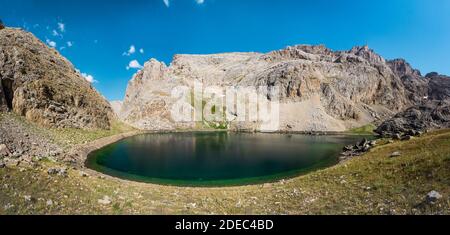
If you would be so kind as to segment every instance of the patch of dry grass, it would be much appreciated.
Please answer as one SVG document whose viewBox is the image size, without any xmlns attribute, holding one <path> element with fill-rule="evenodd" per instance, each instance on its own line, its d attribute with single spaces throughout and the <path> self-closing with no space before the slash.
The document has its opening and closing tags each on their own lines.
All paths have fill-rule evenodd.
<svg viewBox="0 0 450 235">
<path fill-rule="evenodd" d="M 119 121 L 115 120 L 111 124 L 111 128 L 108 130 L 99 129 L 97 130 L 87 130 L 70 128 L 60 129 L 49 129 L 50 134 L 54 137 L 55 141 L 65 146 L 70 146 L 88 143 L 98 139 L 119 134 L 122 133 L 134 131 L 135 129 Z"/>
</svg>

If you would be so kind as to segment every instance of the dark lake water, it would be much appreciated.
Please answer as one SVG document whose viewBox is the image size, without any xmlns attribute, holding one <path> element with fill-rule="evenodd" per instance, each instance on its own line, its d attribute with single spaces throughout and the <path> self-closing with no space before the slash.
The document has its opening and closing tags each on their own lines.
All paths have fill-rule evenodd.
<svg viewBox="0 0 450 235">
<path fill-rule="evenodd" d="M 86 164 L 89 168 L 120 178 L 145 182 L 186 186 L 211 186 L 240 185 L 265 182 L 298 175 L 306 172 L 333 165 L 338 162 L 338 156 L 344 146 L 362 140 L 363 136 L 340 135 L 318 136 L 312 136 L 296 134 L 235 133 L 219 132 L 205 132 L 203 133 L 179 133 L 147 134 L 131 137 L 120 141 L 93 152 L 89 155 Z"/>
</svg>

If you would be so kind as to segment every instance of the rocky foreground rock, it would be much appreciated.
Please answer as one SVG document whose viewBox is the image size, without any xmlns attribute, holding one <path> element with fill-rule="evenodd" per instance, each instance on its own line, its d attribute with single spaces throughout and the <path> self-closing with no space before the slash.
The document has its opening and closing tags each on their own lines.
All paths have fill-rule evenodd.
<svg viewBox="0 0 450 235">
<path fill-rule="evenodd" d="M 64 58 L 55 50 L 50 48 L 30 33 L 19 29 L 5 28 L 0 31 L 0 112 L 11 111 L 25 117 L 30 121 L 45 127 L 68 128 L 96 129 L 98 128 L 105 129 L 109 128 L 112 111 L 110 106 L 107 102 L 82 76 L 69 61 Z"/>
<path fill-rule="evenodd" d="M 201 83 L 204 87 L 215 86 L 221 87 L 234 86 L 262 86 L 270 90 L 274 87 L 280 87 L 280 124 L 277 131 L 342 131 L 372 123 L 379 124 L 408 108 L 423 104 L 428 105 L 428 100 L 441 100 L 449 96 L 449 90 L 441 85 L 449 83 L 447 78 L 427 76 L 423 78 L 419 70 L 414 69 L 404 60 L 400 59 L 387 61 L 368 47 L 355 47 L 348 51 L 333 51 L 323 46 L 313 46 L 299 45 L 265 54 L 259 53 L 233 53 L 206 55 L 176 55 L 169 67 L 154 59 L 147 62 L 142 70 L 137 73 L 129 83 L 125 99 L 119 113 L 123 120 L 129 124 L 141 129 L 157 130 L 164 129 L 197 128 L 200 123 L 188 122 L 177 122 L 171 115 L 170 111 L 177 99 L 171 95 L 174 88 L 178 86 L 193 87 L 195 83 Z M 226 127 L 230 129 L 259 131 L 261 126 L 258 122 L 240 122 L 227 120 Z M 204 121 L 201 126 L 216 127 Z M 267 100 L 271 99 L 271 94 L 267 94 Z"/>
</svg>

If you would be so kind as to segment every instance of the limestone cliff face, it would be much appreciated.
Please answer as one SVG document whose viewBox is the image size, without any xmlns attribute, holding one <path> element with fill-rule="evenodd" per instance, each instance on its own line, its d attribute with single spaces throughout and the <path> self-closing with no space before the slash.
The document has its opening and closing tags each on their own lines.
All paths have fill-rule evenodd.
<svg viewBox="0 0 450 235">
<path fill-rule="evenodd" d="M 171 95 L 173 88 L 180 85 L 191 86 L 197 81 L 206 86 L 259 86 L 280 88 L 280 124 L 278 130 L 283 131 L 341 131 L 371 123 L 379 123 L 416 103 L 421 98 L 404 85 L 404 76 L 409 75 L 418 77 L 421 73 L 408 67 L 407 63 L 387 61 L 367 47 L 355 47 L 348 51 L 332 51 L 323 46 L 315 46 L 299 45 L 265 54 L 257 53 L 232 53 L 208 55 L 175 55 L 170 67 L 153 59 L 145 64 L 144 68 L 136 74 L 129 83 L 121 114 L 124 121 L 138 128 L 145 129 L 170 129 L 198 127 L 198 123 L 181 123 L 172 119 L 170 109 L 176 101 Z M 234 129 L 260 130 L 258 122 L 231 122 L 226 127 Z M 267 98 L 271 99 L 269 93 Z"/>
<path fill-rule="evenodd" d="M 109 128 L 112 111 L 105 99 L 74 69 L 73 65 L 55 50 L 48 47 L 30 33 L 18 29 L 6 28 L 0 31 L 0 112 L 11 111 L 24 116 L 29 120 L 47 127 L 96 129 L 97 128 Z"/>
<path fill-rule="evenodd" d="M 177 126 L 171 117 L 170 111 L 171 107 L 177 100 L 171 96 L 173 88 L 185 84 L 186 81 L 180 78 L 176 78 L 171 77 L 172 73 L 165 64 L 155 60 L 151 60 L 145 64 L 143 69 L 137 73 L 129 83 L 125 99 L 119 116 L 129 124 L 140 129 L 155 130 L 174 130 Z M 188 128 L 191 126 L 180 124 L 178 126 Z"/>
</svg>

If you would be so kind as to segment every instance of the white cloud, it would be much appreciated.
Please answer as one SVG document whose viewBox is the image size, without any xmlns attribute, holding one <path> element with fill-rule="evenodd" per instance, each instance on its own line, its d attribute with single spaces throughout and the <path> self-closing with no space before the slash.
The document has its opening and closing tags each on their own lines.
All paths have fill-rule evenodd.
<svg viewBox="0 0 450 235">
<path fill-rule="evenodd" d="M 48 39 L 47 38 L 46 42 L 49 46 L 55 48 L 57 46 L 56 42 L 52 41 Z"/>
<path fill-rule="evenodd" d="M 60 22 L 58 24 L 58 28 L 61 32 L 65 32 L 65 24 Z"/>
<path fill-rule="evenodd" d="M 163 0 L 163 4 L 164 3 L 166 7 L 170 7 L 170 0 Z M 206 1 L 204 0 L 195 0 L 196 3 L 200 5 L 204 3 Z"/>
<path fill-rule="evenodd" d="M 59 36 L 59 33 L 55 30 L 53 30 L 52 33 L 53 36 Z"/>
<path fill-rule="evenodd" d="M 144 49 L 142 48 L 138 51 L 142 54 L 144 54 Z"/>
<path fill-rule="evenodd" d="M 73 42 L 72 41 L 68 41 L 67 44 L 68 47 L 72 47 L 73 46 Z"/>
<path fill-rule="evenodd" d="M 124 56 L 129 56 L 135 53 L 136 51 L 136 49 L 134 45 L 131 45 L 128 51 L 123 53 Z"/>
<path fill-rule="evenodd" d="M 92 75 L 84 73 L 81 73 L 82 76 L 90 83 L 97 83 L 98 81 L 94 79 L 94 77 Z"/>
<path fill-rule="evenodd" d="M 129 50 L 128 52 L 129 54 L 133 54 L 137 51 L 136 50 L 134 45 L 131 45 Z"/>
<path fill-rule="evenodd" d="M 135 69 L 140 69 L 144 67 L 136 60 L 131 60 L 133 61 L 130 61 L 128 66 L 125 68 L 128 70 L 132 68 Z"/>
</svg>

